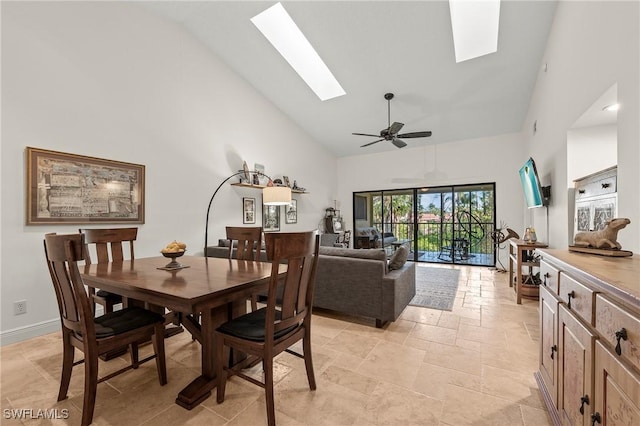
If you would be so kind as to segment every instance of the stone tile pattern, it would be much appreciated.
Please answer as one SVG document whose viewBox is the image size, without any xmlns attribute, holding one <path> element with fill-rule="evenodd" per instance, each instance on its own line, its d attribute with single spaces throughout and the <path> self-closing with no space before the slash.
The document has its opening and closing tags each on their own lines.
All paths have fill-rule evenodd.
<svg viewBox="0 0 640 426">
<path fill-rule="evenodd" d="M 309 392 L 303 360 L 286 353 L 276 359 L 275 375 L 276 417 L 279 425 L 549 425 L 550 421 L 533 376 L 538 364 L 538 301 L 524 299 L 521 306 L 516 305 L 513 289 L 508 286 L 506 275 L 483 267 L 455 267 L 461 271 L 453 312 L 408 306 L 398 321 L 378 330 L 368 319 L 339 316 L 328 311 L 314 312 L 312 327 L 314 363 L 318 388 Z M 228 383 L 225 403 L 216 404 L 215 394 L 190 412 L 173 403 L 178 392 L 198 374 L 200 362 L 199 344 L 191 340 L 189 333 L 183 333 L 166 340 L 168 384 L 162 387 L 158 385 L 154 363 L 150 363 L 99 385 L 94 420 L 95 425 L 143 425 L 166 424 L 202 425 L 246 425 L 267 424 L 263 390 L 235 377 Z M 2 424 L 40 424 L 77 425 L 80 421 L 83 381 L 82 366 L 75 369 L 67 401 L 56 402 L 61 366 L 61 344 L 58 332 L 0 348 L 0 364 Z M 7 409 L 23 409 L 42 410 L 57 414 L 68 413 L 68 419 L 6 419 Z M 127 357 L 100 364 L 100 374 L 104 375 L 129 361 Z M 261 371 L 258 365 L 251 373 L 260 378 Z M 152 349 L 143 347 L 141 352 L 146 353 Z"/>
</svg>

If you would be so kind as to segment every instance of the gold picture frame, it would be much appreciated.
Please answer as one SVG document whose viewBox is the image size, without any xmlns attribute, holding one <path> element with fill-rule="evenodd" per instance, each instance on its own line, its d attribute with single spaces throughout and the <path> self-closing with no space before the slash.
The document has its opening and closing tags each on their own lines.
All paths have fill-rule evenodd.
<svg viewBox="0 0 640 426">
<path fill-rule="evenodd" d="M 26 147 L 27 172 L 26 205 L 26 225 L 59 224 L 118 223 L 144 223 L 145 177 L 145 166 L 141 165 L 36 148 Z"/>
</svg>

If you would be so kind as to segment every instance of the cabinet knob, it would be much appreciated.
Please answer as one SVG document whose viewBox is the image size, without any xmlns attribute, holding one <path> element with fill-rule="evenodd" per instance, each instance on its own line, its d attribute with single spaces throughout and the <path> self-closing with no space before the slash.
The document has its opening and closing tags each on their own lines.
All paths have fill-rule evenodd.
<svg viewBox="0 0 640 426">
<path fill-rule="evenodd" d="M 584 406 L 585 404 L 589 405 L 589 399 L 588 395 L 584 395 L 584 396 L 580 398 L 581 403 L 580 408 L 579 410 L 582 415 L 584 415 Z"/>
<path fill-rule="evenodd" d="M 609 187 L 611 185 L 608 183 L 602 183 L 601 185 L 603 189 L 605 189 Z"/>
<path fill-rule="evenodd" d="M 551 352 L 550 357 L 552 359 L 554 359 L 554 352 L 557 352 L 558 348 L 557 345 L 553 345 L 551 348 Z"/>
<path fill-rule="evenodd" d="M 626 341 L 628 337 L 627 332 L 625 328 L 621 328 L 620 330 L 615 332 L 616 341 L 617 343 L 615 348 L 615 352 L 620 356 L 622 352 L 620 343 L 620 339 Z"/>
<path fill-rule="evenodd" d="M 550 275 L 548 272 L 544 274 L 544 278 L 543 283 L 544 286 L 547 286 L 547 278 L 551 277 L 550 276 Z"/>
<path fill-rule="evenodd" d="M 601 422 L 601 417 L 599 413 L 597 412 L 596 412 L 591 415 L 591 425 L 594 426 L 595 426 L 596 423 L 600 424 Z"/>
<path fill-rule="evenodd" d="M 568 308 L 571 309 L 571 299 L 574 298 L 575 298 L 575 293 L 574 291 L 570 291 L 572 292 L 567 293 L 568 299 Z"/>
<path fill-rule="evenodd" d="M 579 190 L 578 191 L 579 194 L 584 194 L 585 192 L 585 190 L 583 189 L 581 189 Z"/>
</svg>

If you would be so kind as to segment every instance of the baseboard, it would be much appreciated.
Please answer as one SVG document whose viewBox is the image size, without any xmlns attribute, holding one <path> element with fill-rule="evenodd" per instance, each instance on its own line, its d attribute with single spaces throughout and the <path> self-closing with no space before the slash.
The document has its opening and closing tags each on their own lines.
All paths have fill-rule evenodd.
<svg viewBox="0 0 640 426">
<path fill-rule="evenodd" d="M 41 322 L 0 332 L 0 346 L 3 346 L 19 342 L 54 332 L 60 331 L 60 318 L 56 318 L 51 320 Z M 101 307 L 98 307 L 96 311 L 96 315 L 102 315 Z"/>
<path fill-rule="evenodd" d="M 51 333 L 55 332 L 60 330 L 60 319 L 58 318 L 52 320 L 46 321 L 1 332 L 0 335 L 0 346 L 4 346 L 10 344 L 19 342 Z"/>
</svg>

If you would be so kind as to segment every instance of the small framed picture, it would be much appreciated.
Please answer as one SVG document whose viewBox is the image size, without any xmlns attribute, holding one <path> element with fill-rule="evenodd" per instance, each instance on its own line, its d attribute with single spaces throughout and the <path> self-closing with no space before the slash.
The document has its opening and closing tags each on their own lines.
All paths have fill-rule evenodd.
<svg viewBox="0 0 640 426">
<path fill-rule="evenodd" d="M 274 205 L 263 205 L 263 231 L 267 232 L 276 231 L 280 231 L 280 206 Z"/>
<path fill-rule="evenodd" d="M 243 200 L 243 224 L 256 224 L 255 211 L 255 205 L 256 201 L 255 198 L 251 198 L 245 197 Z"/>
<path fill-rule="evenodd" d="M 285 223 L 288 224 L 293 224 L 297 223 L 297 200 L 293 199 L 292 199 L 289 204 L 285 206 Z"/>
</svg>

